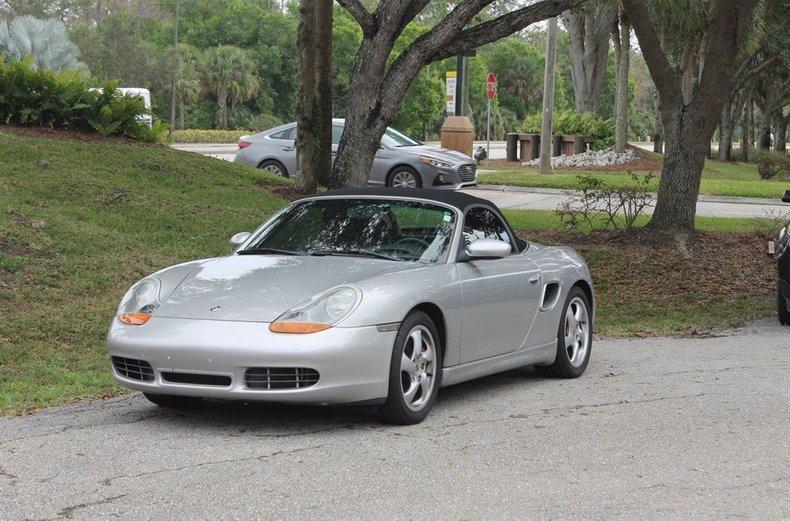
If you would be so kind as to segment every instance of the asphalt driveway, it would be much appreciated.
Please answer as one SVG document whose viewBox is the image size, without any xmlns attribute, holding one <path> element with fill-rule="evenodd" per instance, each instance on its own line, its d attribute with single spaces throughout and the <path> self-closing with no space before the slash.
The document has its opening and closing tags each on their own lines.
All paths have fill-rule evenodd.
<svg viewBox="0 0 790 521">
<path fill-rule="evenodd" d="M 592 362 L 585 376 L 573 381 L 542 379 L 529 370 L 516 371 L 444 389 L 436 409 L 423 424 L 412 427 L 383 426 L 363 411 L 351 409 L 297 408 L 215 402 L 202 410 L 176 413 L 152 407 L 139 394 L 58 408 L 22 417 L 0 419 L 0 518 L 287 518 L 619 518 L 715 517 L 787 518 L 790 514 L 790 332 L 771 319 L 718 338 L 607 340 L 594 344 Z"/>
</svg>

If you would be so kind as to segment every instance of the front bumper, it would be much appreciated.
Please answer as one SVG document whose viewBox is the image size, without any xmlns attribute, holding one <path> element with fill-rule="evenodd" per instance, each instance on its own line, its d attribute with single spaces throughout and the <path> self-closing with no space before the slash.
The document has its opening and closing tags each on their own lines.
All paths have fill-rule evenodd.
<svg viewBox="0 0 790 521">
<path fill-rule="evenodd" d="M 149 362 L 153 369 L 153 381 L 147 382 L 123 377 L 113 365 L 114 378 L 124 387 L 148 393 L 293 403 L 332 404 L 382 401 L 387 395 L 389 368 L 396 331 L 379 332 L 376 326 L 353 328 L 334 327 L 322 332 L 304 335 L 275 334 L 269 331 L 267 323 L 180 319 L 154 317 L 144 326 L 127 326 L 114 319 L 107 338 L 109 355 Z M 319 374 L 318 383 L 309 387 L 294 389 L 252 389 L 247 387 L 244 376 L 247 369 L 257 367 L 287 368 L 296 367 L 315 369 Z M 172 383 L 161 377 L 166 372 L 188 373 L 230 377 L 230 384 L 221 386 Z"/>
<path fill-rule="evenodd" d="M 476 164 L 473 163 L 469 164 L 457 165 L 451 168 L 439 168 L 422 164 L 422 169 L 421 174 L 423 186 L 439 189 L 455 190 L 466 187 L 477 185 L 477 173 Z"/>
</svg>

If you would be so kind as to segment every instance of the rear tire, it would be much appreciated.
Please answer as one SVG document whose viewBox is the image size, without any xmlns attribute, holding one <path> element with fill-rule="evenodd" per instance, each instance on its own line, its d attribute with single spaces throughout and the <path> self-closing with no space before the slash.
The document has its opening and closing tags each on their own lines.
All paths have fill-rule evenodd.
<svg viewBox="0 0 790 521">
<path fill-rule="evenodd" d="M 270 159 L 264 161 L 258 165 L 258 168 L 265 170 L 275 175 L 282 176 L 280 177 L 288 178 L 289 174 L 284 164 L 277 160 Z"/>
<path fill-rule="evenodd" d="M 777 307 L 778 319 L 781 325 L 790 325 L 790 311 L 787 306 L 787 301 L 781 290 L 779 285 L 780 281 L 778 279 L 777 284 Z"/>
<path fill-rule="evenodd" d="M 379 409 L 379 414 L 384 421 L 396 424 L 407 425 L 419 423 L 427 416 L 436 401 L 442 373 L 442 348 L 435 325 L 430 317 L 424 312 L 416 311 L 411 313 L 405 318 L 400 327 L 394 343 L 390 367 L 388 394 L 386 401 Z"/>
<path fill-rule="evenodd" d="M 399 166 L 391 171 L 388 177 L 387 186 L 397 188 L 420 188 L 422 185 L 419 174 L 412 168 L 407 166 Z"/>
<path fill-rule="evenodd" d="M 589 300 L 585 292 L 577 286 L 571 289 L 565 301 L 559 323 L 557 341 L 557 354 L 553 364 L 546 366 L 535 366 L 536 370 L 543 375 L 562 378 L 576 378 L 582 375 L 586 369 L 591 355 L 593 331 Z"/>
<path fill-rule="evenodd" d="M 147 399 L 152 403 L 160 407 L 178 409 L 191 409 L 200 406 L 202 402 L 202 398 L 159 394 L 143 393 L 146 399 Z"/>
</svg>

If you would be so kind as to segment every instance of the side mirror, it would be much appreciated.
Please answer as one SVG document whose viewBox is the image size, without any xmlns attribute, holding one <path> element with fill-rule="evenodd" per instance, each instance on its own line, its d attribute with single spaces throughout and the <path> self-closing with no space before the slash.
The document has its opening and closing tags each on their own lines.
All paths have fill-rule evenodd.
<svg viewBox="0 0 790 521">
<path fill-rule="evenodd" d="M 782 196 L 782 201 L 785 202 L 790 203 L 790 190 L 786 190 L 783 197 Z"/>
<path fill-rule="evenodd" d="M 241 232 L 232 236 L 229 242 L 234 251 L 237 249 L 248 240 L 252 233 L 246 232 Z"/>
<path fill-rule="evenodd" d="M 479 239 L 468 245 L 465 251 L 469 258 L 474 259 L 498 259 L 503 258 L 511 253 L 511 245 L 507 242 L 491 239 Z"/>
</svg>

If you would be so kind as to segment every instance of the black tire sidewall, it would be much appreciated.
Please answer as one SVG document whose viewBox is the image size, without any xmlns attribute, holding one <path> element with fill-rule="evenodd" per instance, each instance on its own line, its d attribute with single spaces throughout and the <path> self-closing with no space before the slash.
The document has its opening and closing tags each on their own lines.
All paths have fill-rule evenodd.
<svg viewBox="0 0 790 521">
<path fill-rule="evenodd" d="M 381 410 L 385 419 L 393 423 L 410 424 L 418 423 L 426 417 L 436 402 L 442 377 L 443 346 L 441 344 L 436 327 L 430 316 L 421 311 L 413 311 L 403 320 L 396 336 L 392 350 L 390 366 L 387 399 Z M 400 376 L 401 355 L 409 333 L 416 325 L 422 325 L 428 328 L 433 338 L 437 355 L 434 367 L 435 373 L 435 380 L 431 398 L 421 410 L 415 411 L 409 408 L 405 402 L 401 386 Z"/>
<path fill-rule="evenodd" d="M 270 165 L 274 165 L 278 167 L 282 173 L 281 177 L 286 178 L 290 177 L 287 169 L 284 164 L 277 160 L 273 159 L 269 159 L 260 163 L 258 167 L 260 169 L 264 169 Z"/>
<path fill-rule="evenodd" d="M 571 377 L 577 377 L 582 375 L 585 371 L 591 357 L 593 338 L 593 323 L 591 307 L 589 300 L 585 292 L 577 286 L 572 288 L 565 300 L 559 322 L 557 338 L 558 343 L 557 348 L 557 357 L 555 361 L 561 371 Z M 590 329 L 586 359 L 582 365 L 578 367 L 573 366 L 570 362 L 565 345 L 564 333 L 565 317 L 571 301 L 578 296 L 585 304 L 590 325 Z"/>
</svg>

